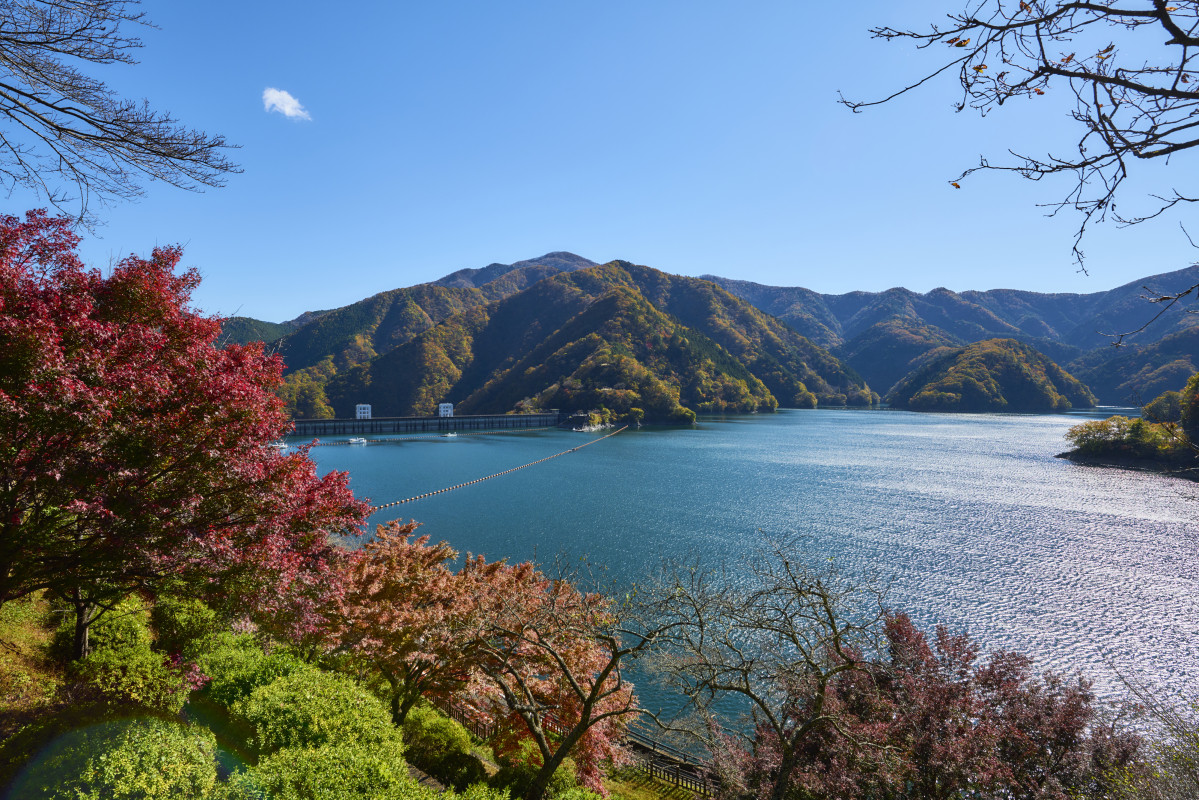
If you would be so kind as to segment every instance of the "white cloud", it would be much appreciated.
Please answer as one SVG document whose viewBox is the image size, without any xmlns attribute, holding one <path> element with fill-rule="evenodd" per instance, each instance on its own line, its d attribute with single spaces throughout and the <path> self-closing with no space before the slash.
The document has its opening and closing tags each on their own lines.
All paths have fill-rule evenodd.
<svg viewBox="0 0 1199 800">
<path fill-rule="evenodd" d="M 267 112 L 276 111 L 291 119 L 311 120 L 310 115 L 300 102 L 287 91 L 269 87 L 264 90 L 263 95 L 264 108 Z"/>
</svg>

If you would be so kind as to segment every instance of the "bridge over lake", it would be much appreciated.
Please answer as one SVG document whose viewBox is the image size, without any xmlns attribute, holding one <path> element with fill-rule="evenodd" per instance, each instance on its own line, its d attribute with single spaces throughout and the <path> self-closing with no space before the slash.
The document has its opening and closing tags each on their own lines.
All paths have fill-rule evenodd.
<svg viewBox="0 0 1199 800">
<path fill-rule="evenodd" d="M 379 417 L 368 419 L 324 419 L 294 420 L 295 429 L 291 435 L 305 437 L 339 435 L 383 434 L 392 433 L 426 433 L 537 428 L 555 427 L 565 421 L 569 415 L 557 412 L 548 413 L 489 415 L 467 415 L 447 417 L 430 416 L 416 417 Z"/>
</svg>

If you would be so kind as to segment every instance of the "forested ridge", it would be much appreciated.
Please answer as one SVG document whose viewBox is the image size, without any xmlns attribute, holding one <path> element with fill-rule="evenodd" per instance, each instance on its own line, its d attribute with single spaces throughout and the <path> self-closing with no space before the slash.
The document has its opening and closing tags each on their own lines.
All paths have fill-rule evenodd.
<svg viewBox="0 0 1199 800">
<path fill-rule="evenodd" d="M 733 304 L 706 283 L 623 262 L 601 266 L 571 253 L 558 252 L 520 262 L 460 270 L 430 283 L 388 291 L 332 311 L 308 313 L 287 323 L 269 323 L 242 317 L 225 320 L 223 337 L 233 344 L 258 339 L 272 343 L 288 364 L 282 395 L 297 418 L 343 415 L 348 399 L 339 395 L 337 411 L 327 391 L 343 392 L 390 380 L 358 370 L 457 315 L 504 300 L 558 275 L 573 275 L 573 292 L 594 302 L 600 291 L 624 286 L 691 331 L 699 331 L 743 364 L 781 406 L 836 405 L 865 402 L 864 385 L 885 396 L 934 349 L 1005 337 L 1029 344 L 1082 381 L 1105 403 L 1130 403 L 1177 385 L 1195 370 L 1193 315 L 1171 314 L 1123 348 L 1112 348 L 1105 332 L 1135 328 L 1146 320 L 1145 288 L 1168 294 L 1196 279 L 1199 266 L 1146 278 L 1109 291 L 1087 294 L 1047 294 L 1015 290 L 914 292 L 904 289 L 827 296 L 799 287 L 775 287 L 709 276 L 718 286 L 747 303 Z M 495 329 L 526 349 L 510 348 L 495 362 L 496 346 L 463 355 L 476 365 L 464 375 L 424 380 L 424 386 L 402 390 L 390 407 L 428 408 L 436 385 L 461 401 L 492 384 L 472 402 L 477 409 L 510 410 L 523 400 L 550 399 L 545 390 L 570 373 L 536 375 L 553 379 L 536 387 L 532 378 L 499 380 L 502 362 L 522 361 L 524 371 L 535 367 L 525 356 L 543 340 L 511 333 L 521 325 L 509 319 Z M 701 390 L 691 395 L 675 380 L 684 408 L 766 408 L 746 381 L 743 400 L 735 400 L 741 389 Z M 456 362 L 444 332 L 420 345 L 422 355 L 397 356 L 396 363 L 417 371 L 424 358 L 460 372 L 465 365 Z M 452 323 L 459 335 L 494 335 L 465 320 Z M 537 309 L 546 319 L 530 318 L 530 329 L 549 334 L 547 319 L 558 318 L 547 309 Z M 653 373 L 653 368 L 633 348 L 626 354 Z M 594 389 L 615 388 L 601 382 Z M 560 295 L 543 302 L 562 302 Z"/>
<path fill-rule="evenodd" d="M 378 415 L 430 413 L 439 402 L 450 398 L 466 413 L 492 413 L 548 407 L 564 410 L 607 409 L 619 415 L 674 420 L 689 419 L 695 413 L 771 410 L 779 405 L 815 407 L 816 403 L 869 405 L 874 399 L 864 382 L 827 353 L 784 325 L 704 280 L 674 276 L 625 262 L 614 263 L 555 275 L 500 301 L 454 315 L 387 354 L 335 376 L 327 388 L 334 412 L 347 416 L 356 402 L 370 402 Z"/>
<path fill-rule="evenodd" d="M 1165 375 L 1152 374 L 1162 363 L 1153 349 L 1159 342 L 1192 329 L 1199 320 L 1188 314 L 1169 314 L 1126 343 L 1132 347 L 1113 348 L 1114 334 L 1139 329 L 1157 310 L 1145 299 L 1182 292 L 1199 281 L 1199 265 L 1184 269 L 1142 278 L 1111 290 L 1084 294 L 1032 292 L 1012 289 L 955 292 L 942 287 L 923 294 L 898 287 L 881 292 L 854 292 L 838 295 L 822 294 L 798 287 L 777 287 L 706 275 L 737 296 L 774 315 L 821 346 L 829 349 L 884 395 L 888 393 L 897 379 L 916 367 L 915 360 L 932 349 L 950 344 L 963 345 L 988 339 L 1012 338 L 1036 348 L 1088 384 L 1104 403 L 1133 403 L 1138 396 L 1151 397 L 1175 382 L 1181 370 Z"/>
<path fill-rule="evenodd" d="M 1011 339 L 991 339 L 960 348 L 938 348 L 925 355 L 923 364 L 898 383 L 887 398 L 892 407 L 921 411 L 1062 411 L 1075 407 L 1090 407 L 1096 404 L 1095 396 L 1083 384 L 1052 361 L 1029 346 Z"/>
</svg>

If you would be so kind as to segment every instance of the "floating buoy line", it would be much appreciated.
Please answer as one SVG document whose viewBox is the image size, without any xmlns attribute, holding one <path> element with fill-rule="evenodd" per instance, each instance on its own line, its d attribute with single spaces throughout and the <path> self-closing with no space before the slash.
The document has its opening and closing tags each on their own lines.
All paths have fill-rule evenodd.
<svg viewBox="0 0 1199 800">
<path fill-rule="evenodd" d="M 616 435 L 627 429 L 626 425 L 606 435 L 590 441 L 584 444 L 520 466 L 460 484 L 409 498 L 371 507 L 369 513 L 413 502 L 476 484 L 521 470 L 572 453 Z"/>
</svg>

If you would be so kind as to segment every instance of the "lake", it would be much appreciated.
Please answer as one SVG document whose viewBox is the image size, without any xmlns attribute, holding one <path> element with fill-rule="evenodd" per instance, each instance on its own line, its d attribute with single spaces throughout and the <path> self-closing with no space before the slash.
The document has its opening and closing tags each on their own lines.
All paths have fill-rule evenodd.
<svg viewBox="0 0 1199 800">
<path fill-rule="evenodd" d="M 1119 691 L 1112 668 L 1159 687 L 1194 687 L 1199 676 L 1199 485 L 1152 474 L 1078 466 L 1052 456 L 1066 448 L 1063 433 L 1087 415 L 938 415 L 886 410 L 791 410 L 773 414 L 701 420 L 694 428 L 646 426 L 505 476 L 380 512 L 370 522 L 414 517 L 432 538 L 489 558 L 550 560 L 559 553 L 588 556 L 622 580 L 637 580 L 666 556 L 700 555 L 710 563 L 744 564 L 747 552 L 766 537 L 799 534 L 814 565 L 832 560 L 847 572 L 871 569 L 891 584 L 890 601 L 927 628 L 937 623 L 971 631 L 989 649 L 1016 649 L 1032 655 L 1040 667 L 1087 673 L 1104 696 Z M 553 430 L 316 447 L 311 452 L 321 471 L 347 470 L 355 493 L 377 504 L 408 498 L 516 467 L 584 444 L 604 434 Z"/>
</svg>

